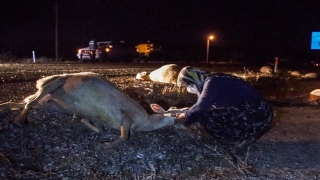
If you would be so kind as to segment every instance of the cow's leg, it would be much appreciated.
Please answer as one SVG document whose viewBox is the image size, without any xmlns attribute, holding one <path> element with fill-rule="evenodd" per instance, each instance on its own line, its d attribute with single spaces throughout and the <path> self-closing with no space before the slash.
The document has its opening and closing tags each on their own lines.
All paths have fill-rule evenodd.
<svg viewBox="0 0 320 180">
<path fill-rule="evenodd" d="M 99 128 L 98 128 L 92 124 L 89 120 L 83 118 L 82 120 L 81 118 L 81 122 L 88 126 L 89 128 L 98 133 L 100 132 Z"/>
<path fill-rule="evenodd" d="M 37 104 L 37 102 L 43 95 L 40 90 L 36 92 L 29 100 L 24 107 L 24 108 L 21 113 L 17 118 L 15 118 L 14 122 L 17 123 L 23 123 L 25 122 L 27 117 L 29 113 L 31 108 L 35 105 Z"/>
<path fill-rule="evenodd" d="M 50 98 L 50 94 L 48 97 L 47 95 L 54 90 L 49 88 L 43 88 L 45 89 L 40 89 L 33 95 L 28 99 L 28 101 L 25 106 L 20 115 L 16 118 L 15 118 L 14 122 L 17 123 L 23 123 L 25 122 L 28 115 L 32 107 L 38 104 L 38 100 L 39 102 L 44 96 L 47 102 Z"/>
<path fill-rule="evenodd" d="M 24 123 L 29 113 L 31 108 L 37 104 L 39 100 L 43 98 L 44 96 L 53 92 L 64 84 L 66 79 L 64 78 L 56 78 L 58 79 L 54 79 L 43 84 L 34 95 L 28 97 L 27 102 L 27 103 L 24 108 L 20 115 L 13 121 L 16 123 Z"/>
<path fill-rule="evenodd" d="M 6 103 L 0 104 L 0 109 L 5 109 L 18 108 L 22 108 L 27 104 L 25 103 L 20 103 L 12 102 L 8 102 Z"/>
<path fill-rule="evenodd" d="M 104 145 L 105 148 L 110 148 L 119 144 L 120 143 L 121 143 L 127 140 L 129 136 L 130 132 L 130 128 L 132 124 L 131 118 L 124 118 L 124 119 L 121 126 L 120 127 L 120 132 L 121 134 L 119 138 L 113 141 L 109 142 L 105 142 Z"/>
</svg>

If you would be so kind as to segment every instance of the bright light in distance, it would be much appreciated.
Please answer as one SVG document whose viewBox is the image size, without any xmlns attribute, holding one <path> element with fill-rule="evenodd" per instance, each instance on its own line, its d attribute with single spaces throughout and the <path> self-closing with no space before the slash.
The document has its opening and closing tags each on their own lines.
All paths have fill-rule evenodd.
<svg viewBox="0 0 320 180">
<path fill-rule="evenodd" d="M 210 40 L 214 39 L 214 36 L 212 35 L 210 36 L 209 37 Z"/>
</svg>

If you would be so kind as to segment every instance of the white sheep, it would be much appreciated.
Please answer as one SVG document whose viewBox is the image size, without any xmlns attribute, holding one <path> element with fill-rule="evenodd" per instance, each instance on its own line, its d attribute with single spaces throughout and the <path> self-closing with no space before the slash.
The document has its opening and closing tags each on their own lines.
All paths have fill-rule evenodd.
<svg viewBox="0 0 320 180">
<path fill-rule="evenodd" d="M 260 68 L 260 72 L 266 74 L 272 74 L 273 72 L 272 68 L 269 66 L 263 66 Z"/>
<path fill-rule="evenodd" d="M 303 75 L 298 71 L 288 71 L 288 73 L 289 73 L 291 77 L 295 77 L 299 78 Z"/>
<path fill-rule="evenodd" d="M 167 64 L 169 65 L 165 65 L 149 73 L 145 72 L 141 72 L 136 75 L 136 79 L 140 80 L 151 81 L 166 83 L 176 84 L 177 83 L 177 79 L 179 72 L 183 68 L 175 64 Z"/>
<path fill-rule="evenodd" d="M 305 80 L 310 79 L 317 79 L 318 77 L 317 73 L 308 73 L 301 76 L 302 79 L 307 79 Z"/>
<path fill-rule="evenodd" d="M 320 89 L 317 89 L 313 90 L 313 91 L 309 93 L 309 100 L 312 104 L 317 105 L 319 105 L 320 101 Z"/>
</svg>

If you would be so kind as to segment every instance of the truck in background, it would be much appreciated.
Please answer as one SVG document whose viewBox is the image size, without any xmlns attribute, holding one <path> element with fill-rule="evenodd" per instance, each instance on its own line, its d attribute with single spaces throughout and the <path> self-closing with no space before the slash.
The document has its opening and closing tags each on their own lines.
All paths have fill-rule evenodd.
<svg viewBox="0 0 320 180">
<path fill-rule="evenodd" d="M 106 41 L 96 42 L 93 40 L 89 42 L 89 46 L 84 48 L 80 48 L 78 51 L 77 56 L 79 60 L 79 61 L 84 62 L 88 61 L 95 62 L 99 61 L 100 62 L 131 62 L 137 55 L 136 51 L 125 43 L 125 41 Z"/>
</svg>

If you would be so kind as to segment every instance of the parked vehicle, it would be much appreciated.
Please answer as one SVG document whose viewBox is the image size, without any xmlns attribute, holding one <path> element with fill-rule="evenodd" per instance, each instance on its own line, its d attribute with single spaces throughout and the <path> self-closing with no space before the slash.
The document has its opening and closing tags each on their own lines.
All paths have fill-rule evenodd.
<svg viewBox="0 0 320 180">
<path fill-rule="evenodd" d="M 79 60 L 80 61 L 84 62 L 89 61 L 93 62 L 97 61 L 104 62 L 110 61 L 119 62 L 130 62 L 134 59 L 133 58 L 137 56 L 137 54 L 134 48 L 130 48 L 124 41 L 104 41 L 98 42 L 90 41 L 89 43 L 89 47 L 82 48 L 78 50 L 78 52 L 77 56 Z"/>
</svg>

